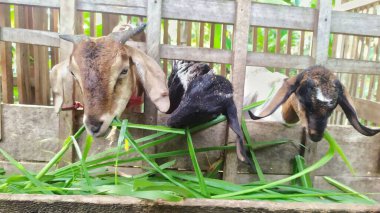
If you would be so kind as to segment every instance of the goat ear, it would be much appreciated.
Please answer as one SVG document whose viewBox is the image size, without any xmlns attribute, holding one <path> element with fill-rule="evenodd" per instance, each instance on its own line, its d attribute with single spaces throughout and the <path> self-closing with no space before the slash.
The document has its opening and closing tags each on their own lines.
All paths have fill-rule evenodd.
<svg viewBox="0 0 380 213">
<path fill-rule="evenodd" d="M 127 46 L 129 52 L 134 65 L 135 70 L 139 79 L 143 86 L 145 91 L 151 100 L 156 106 L 158 110 L 164 113 L 168 111 L 170 105 L 168 88 L 166 84 L 166 78 L 165 74 L 158 63 L 153 59 L 141 51 L 133 47 Z"/>
<path fill-rule="evenodd" d="M 283 84 L 266 107 L 262 111 L 259 116 L 254 115 L 252 112 L 248 111 L 250 116 L 253 120 L 257 120 L 268 116 L 275 112 L 275 110 L 289 98 L 291 94 L 295 91 L 298 86 L 298 76 L 296 76 L 291 78 L 285 79 Z"/>
<path fill-rule="evenodd" d="M 354 107 L 353 101 L 346 88 L 338 82 L 337 84 L 339 84 L 342 90 L 342 92 L 339 97 L 338 100 L 338 104 L 340 105 L 351 124 L 356 130 L 362 134 L 367 136 L 371 136 L 375 135 L 380 132 L 380 129 L 371 129 L 364 126 L 359 122 L 358 118 L 357 113 Z"/>
<path fill-rule="evenodd" d="M 64 99 L 64 83 L 67 78 L 71 77 L 69 73 L 68 66 L 68 60 L 67 60 L 55 65 L 50 72 L 50 84 L 51 86 L 54 99 L 54 109 L 56 113 L 60 113 L 61 109 Z"/>
</svg>

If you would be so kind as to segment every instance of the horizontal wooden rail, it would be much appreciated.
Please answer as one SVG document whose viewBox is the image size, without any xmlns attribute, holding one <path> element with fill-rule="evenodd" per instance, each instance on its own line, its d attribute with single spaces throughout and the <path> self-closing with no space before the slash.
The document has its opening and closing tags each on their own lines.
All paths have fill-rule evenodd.
<svg viewBox="0 0 380 213">
<path fill-rule="evenodd" d="M 354 0 L 342 4 L 338 6 L 337 6 L 336 10 L 343 11 L 348 11 L 354 9 L 360 8 L 365 6 L 373 4 L 379 1 L 380 0 Z"/>
<path fill-rule="evenodd" d="M 235 10 L 236 6 L 234 1 L 202 0 L 195 0 L 191 1 L 185 0 L 164 0 L 162 6 L 162 18 L 183 20 L 205 22 L 211 22 L 229 24 L 234 24 Z M 250 23 L 251 25 L 256 26 L 273 28 L 290 29 L 312 31 L 314 24 L 314 18 L 317 10 L 309 8 L 295 7 L 279 5 L 252 3 L 251 8 L 252 13 Z M 380 16 L 337 11 L 332 11 L 331 33 L 380 37 Z M 88 1 L 80 0 L 78 2 L 77 9 L 83 11 L 89 11 L 141 16 L 146 16 L 146 10 L 147 0 L 134 0 L 130 1 L 114 0 L 104 2 L 97 0 Z M 32 0 L 0 0 L 1 3 L 27 5 L 48 7 L 55 8 L 59 8 L 59 2 L 56 0 L 52 1 Z"/>
<path fill-rule="evenodd" d="M 46 46 L 59 47 L 60 45 L 59 36 L 58 38 L 58 33 L 46 31 L 34 30 L 17 28 L 1 27 L 0 34 L 0 40 L 3 41 L 13 42 L 18 43 L 22 43 L 40 45 Z"/>
<path fill-rule="evenodd" d="M 166 59 L 177 59 L 214 62 L 214 63 L 231 64 L 232 62 L 232 52 L 228 50 L 205 48 L 198 48 L 182 46 L 177 46 L 162 44 L 160 50 L 160 57 Z M 311 56 L 303 56 L 267 53 L 249 52 L 247 58 L 247 65 L 269 67 L 290 68 L 303 69 L 314 64 Z M 60 47 L 60 42 L 58 37 L 58 33 L 45 31 L 34 30 L 3 27 L 0 31 L 0 40 L 11 42 L 32 44 L 56 47 Z M 330 69 L 336 72 L 347 73 L 372 74 L 379 74 L 380 66 L 379 62 L 357 60 L 339 59 L 328 59 L 326 66 Z M 146 50 L 146 43 L 132 42 L 127 42 L 127 44 L 142 50 Z"/>
</svg>

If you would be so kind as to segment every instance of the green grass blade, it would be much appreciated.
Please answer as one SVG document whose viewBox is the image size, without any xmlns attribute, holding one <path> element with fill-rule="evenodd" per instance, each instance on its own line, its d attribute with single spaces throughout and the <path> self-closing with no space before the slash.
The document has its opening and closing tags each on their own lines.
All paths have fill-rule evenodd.
<svg viewBox="0 0 380 213">
<path fill-rule="evenodd" d="M 325 176 L 323 178 L 330 184 L 335 187 L 339 189 L 344 192 L 351 193 L 352 193 L 357 196 L 373 204 L 374 204 L 377 202 L 373 200 L 362 194 L 347 186 L 329 177 Z"/>
<path fill-rule="evenodd" d="M 267 101 L 265 100 L 260 100 L 262 101 L 258 101 L 243 107 L 243 111 L 247 111 L 257 107 L 265 103 Z"/>
<path fill-rule="evenodd" d="M 189 152 L 192 162 L 195 173 L 198 178 L 201 191 L 206 197 L 210 197 L 210 195 L 207 189 L 202 172 L 199 166 L 199 164 L 195 153 L 193 144 L 192 139 L 190 134 L 189 129 L 186 129 L 186 135 Z"/>
<path fill-rule="evenodd" d="M 44 188 L 44 184 L 37 179 L 27 171 L 23 165 L 18 162 L 10 155 L 4 150 L 0 148 L 0 153 L 14 166 L 24 175 L 31 181 L 31 183 L 40 188 L 42 193 L 47 194 L 54 194 L 51 192 L 42 188 Z"/>
<path fill-rule="evenodd" d="M 185 135 L 185 133 L 184 129 L 172 128 L 165 126 L 149 125 L 141 124 L 137 124 L 129 123 L 128 126 L 128 128 L 132 128 L 148 130 L 157 131 L 168 133 L 178 134 Z M 111 125 L 119 127 L 121 126 L 120 123 L 117 123 L 115 122 Z"/>
<path fill-rule="evenodd" d="M 221 158 L 216 161 L 217 162 L 212 163 L 212 164 L 208 170 L 205 176 L 208 178 L 215 178 L 217 175 L 219 171 L 220 169 L 221 171 L 223 164 L 224 160 L 221 156 Z"/>
<path fill-rule="evenodd" d="M 93 137 L 91 135 L 87 135 L 86 137 L 85 146 L 83 153 L 83 156 L 82 156 L 85 162 L 87 159 L 87 157 L 90 150 L 92 146 L 93 141 Z"/>
<path fill-rule="evenodd" d="M 136 175 L 135 175 L 131 178 L 135 179 L 139 179 L 147 177 L 156 173 L 157 173 L 156 171 L 151 169 L 152 168 L 148 168 L 142 167 L 145 169 L 151 170 L 150 171 Z M 169 168 L 174 165 L 176 161 L 174 160 L 167 162 L 159 166 L 162 170 L 163 169 Z"/>
<path fill-rule="evenodd" d="M 144 159 L 147 163 L 151 166 L 159 173 L 174 184 L 187 190 L 191 193 L 192 193 L 194 197 L 200 198 L 203 197 L 202 195 L 195 191 L 187 187 L 181 183 L 177 181 L 172 177 L 166 173 L 160 168 L 158 166 L 156 163 L 151 161 L 141 149 L 140 149 L 132 138 L 132 137 L 127 130 L 125 135 L 127 139 L 128 139 L 130 143 L 134 148 Z"/>
<path fill-rule="evenodd" d="M 221 122 L 226 121 L 226 117 L 223 115 L 219 115 L 218 117 L 210 121 L 199 125 L 194 127 L 190 128 L 190 132 L 193 133 L 203 130 L 207 128 L 215 125 Z"/>
<path fill-rule="evenodd" d="M 338 143 L 336 141 L 330 134 L 327 130 L 325 130 L 324 135 L 324 136 L 326 140 L 330 140 L 332 144 L 333 145 L 336 152 L 340 155 L 342 159 L 345 163 L 348 168 L 353 175 L 356 173 L 354 169 L 350 163 L 348 159 L 344 153 L 342 149 Z"/>
<path fill-rule="evenodd" d="M 299 172 L 303 171 L 304 170 L 306 166 L 305 165 L 305 161 L 303 157 L 299 155 L 296 155 L 295 157 L 295 161 L 296 171 Z M 304 187 L 312 188 L 312 183 L 309 172 L 306 174 L 301 176 L 300 179 L 301 185 Z"/>
<path fill-rule="evenodd" d="M 266 182 L 266 180 L 262 170 L 256 157 L 252 149 L 249 149 L 249 150 L 251 154 L 252 159 L 255 166 L 256 171 L 260 181 L 265 182 Z M 244 136 L 246 140 L 250 147 L 253 147 L 253 144 L 249 133 L 247 128 L 245 119 L 243 117 L 241 122 L 242 124 L 242 128 Z"/>
<path fill-rule="evenodd" d="M 124 142 L 126 130 L 127 130 L 128 120 L 123 120 L 122 122 L 121 129 L 118 140 L 118 144 L 117 149 L 118 147 L 116 154 L 116 158 L 114 167 L 114 171 L 115 185 L 118 185 L 118 168 L 119 154 L 122 149 L 122 143 Z"/>
<path fill-rule="evenodd" d="M 54 165 L 58 164 L 63 155 L 64 155 L 71 146 L 73 142 L 71 137 L 68 137 L 64 142 L 63 146 L 59 152 L 46 164 L 36 176 L 35 178 L 38 180 L 39 179 L 47 173 Z M 74 134 L 74 138 L 78 139 L 85 130 L 85 126 L 84 125 Z M 31 184 L 29 184 L 24 188 L 27 188 L 31 186 Z"/>
<path fill-rule="evenodd" d="M 279 180 L 260 186 L 249 189 L 236 192 L 212 196 L 212 198 L 224 198 L 241 195 L 245 194 L 250 193 L 264 189 L 268 189 L 275 186 L 288 182 L 305 174 L 315 170 L 319 168 L 324 165 L 333 158 L 335 151 L 333 146 L 331 140 L 328 140 L 328 141 L 330 145 L 328 152 L 317 162 L 300 172 L 289 177 Z"/>
<path fill-rule="evenodd" d="M 78 143 L 74 137 L 75 136 L 71 136 L 72 138 L 73 143 L 80 162 L 81 164 L 82 172 L 85 177 L 86 182 L 89 189 L 92 190 L 92 186 L 90 177 L 88 172 L 87 169 L 86 165 L 85 160 L 83 157 Z"/>
</svg>

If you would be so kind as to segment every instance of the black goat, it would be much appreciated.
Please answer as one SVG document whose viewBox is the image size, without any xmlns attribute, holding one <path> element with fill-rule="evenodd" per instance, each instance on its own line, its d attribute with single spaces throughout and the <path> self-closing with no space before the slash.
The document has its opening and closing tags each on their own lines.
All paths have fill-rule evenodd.
<svg viewBox="0 0 380 213">
<path fill-rule="evenodd" d="M 175 61 L 173 67 L 171 75 L 168 82 L 169 90 L 169 97 L 171 104 L 169 112 L 173 112 L 172 113 L 166 124 L 172 127 L 182 127 L 191 126 L 206 122 L 211 120 L 222 114 L 226 116 L 228 121 L 229 127 L 238 135 L 237 154 L 239 160 L 250 163 L 253 168 L 252 163 L 249 159 L 245 148 L 243 134 L 238 120 L 236 107 L 233 98 L 233 91 L 232 84 L 225 78 L 218 75 L 214 75 L 213 71 L 207 64 L 201 63 L 181 61 Z"/>
</svg>

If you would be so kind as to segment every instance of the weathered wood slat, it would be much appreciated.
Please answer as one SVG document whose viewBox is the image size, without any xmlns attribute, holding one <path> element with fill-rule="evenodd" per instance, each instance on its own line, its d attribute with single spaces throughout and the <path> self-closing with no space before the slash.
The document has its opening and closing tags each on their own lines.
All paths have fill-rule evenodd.
<svg viewBox="0 0 380 213">
<path fill-rule="evenodd" d="M 29 63 L 28 46 L 25 44 L 16 44 L 16 62 L 17 80 L 17 84 L 19 96 L 19 103 L 24 104 L 29 103 L 30 94 L 29 73 L 28 68 L 29 70 Z M 25 6 L 18 6 L 16 7 L 15 8 L 15 23 L 16 27 L 25 28 L 26 26 Z"/>
<path fill-rule="evenodd" d="M 378 15 L 367 14 L 363 14 L 347 12 L 333 11 L 331 19 L 331 32 L 336 33 L 355 35 L 369 36 L 373 36 L 377 37 L 380 36 L 380 16 Z"/>
<path fill-rule="evenodd" d="M 162 17 L 169 19 L 177 19 L 190 21 L 213 22 L 229 24 L 234 24 L 235 9 L 235 1 L 199 0 L 192 1 L 182 0 L 164 0 L 162 6 Z M 250 21 L 251 25 L 276 28 L 303 30 L 309 31 L 313 30 L 314 22 L 313 18 L 317 12 L 316 9 L 256 3 L 252 3 L 251 6 L 252 13 Z M 348 13 L 350 12 L 333 11 L 332 15 L 331 32 L 337 33 L 374 36 L 380 36 L 380 17 L 375 15 Z M 77 5 L 77 10 L 87 11 L 134 15 L 139 16 L 147 16 L 147 0 L 137 1 L 127 1 L 113 0 L 106 3 L 97 0 L 89 1 L 80 0 Z M 0 0 L 0 3 L 28 5 L 40 6 L 54 8 L 59 8 L 59 3 L 57 0 L 53 1 L 31 0 Z"/>
<path fill-rule="evenodd" d="M 379 73 L 380 67 L 380 63 L 379 62 L 365 61 L 354 60 L 342 59 L 329 59 L 327 62 L 326 67 L 335 72 L 350 73 L 371 74 L 378 75 Z"/>
<path fill-rule="evenodd" d="M 75 27 L 76 13 L 76 0 L 69 1 L 65 0 L 60 0 L 60 33 L 65 34 L 75 34 L 76 26 Z M 74 118 L 73 111 L 62 111 L 59 115 L 59 127 L 58 138 L 63 141 L 68 135 L 73 135 Z M 64 93 L 64 98 L 63 105 L 73 105 L 74 83 L 73 78 L 68 78 L 64 83 L 65 92 Z M 60 42 L 59 54 L 60 52 L 60 61 L 62 62 L 68 58 L 72 51 L 72 43 L 62 40 Z M 64 162 L 68 162 L 72 161 L 72 154 L 68 154 L 64 156 Z"/>
<path fill-rule="evenodd" d="M 313 18 L 317 10 L 309 8 L 293 7 L 279 5 L 267 4 L 256 3 L 252 3 L 251 8 L 251 13 L 250 24 L 255 26 L 268 27 L 274 28 L 306 30 L 310 31 L 313 30 L 313 25 L 314 21 Z"/>
<path fill-rule="evenodd" d="M 182 46 L 165 45 L 161 45 L 160 52 L 160 58 L 175 59 L 191 60 L 198 61 L 205 61 L 219 63 L 229 63 L 233 62 L 231 60 L 232 52 L 228 50 L 224 50 L 207 48 L 198 48 Z"/>
<path fill-rule="evenodd" d="M 23 43 L 39 45 L 50 46 L 55 47 L 59 47 L 60 43 L 58 35 L 58 33 L 38 30 L 35 30 L 16 28 L 5 27 L 1 29 L 1 33 L 0 37 L 2 41 L 5 41 L 19 43 Z"/>
<path fill-rule="evenodd" d="M 13 103 L 14 99 L 13 98 L 13 82 L 12 61 L 12 57 L 11 44 L 8 42 L 0 42 L 0 69 L 2 73 L 2 99 L 3 103 Z M 0 39 L 1 41 L 2 33 L 2 27 L 6 26 L 10 26 L 10 6 L 8 5 L 1 4 L 0 7 L 0 13 L 2 14 L 0 17 Z"/>
<path fill-rule="evenodd" d="M 324 65 L 327 63 L 328 55 L 329 41 L 331 25 L 331 15 L 332 5 L 331 1 L 327 0 L 321 0 L 317 2 L 319 3 L 318 8 L 319 13 L 315 16 L 315 27 L 313 35 L 313 44 L 312 55 L 315 59 L 315 64 Z"/>
<path fill-rule="evenodd" d="M 249 31 L 249 25 L 251 13 L 251 0 L 236 0 L 236 7 L 235 9 L 236 13 L 234 29 L 233 50 L 232 61 L 232 65 L 231 82 L 234 88 L 234 101 L 237 109 L 238 121 L 242 120 L 241 119 L 244 93 L 244 82 L 246 69 L 247 55 L 247 47 Z M 237 174 L 238 161 L 235 149 L 230 151 L 226 151 L 225 156 L 225 162 L 224 168 L 223 179 L 234 182 L 236 182 Z M 238 143 L 236 135 L 230 128 L 228 134 L 227 144 L 234 144 Z"/>
<path fill-rule="evenodd" d="M 355 107 L 360 118 L 376 123 L 380 123 L 380 103 L 374 102 L 369 100 L 359 99 L 361 98 L 356 98 L 354 99 L 355 105 Z"/>
<path fill-rule="evenodd" d="M 41 46 L 33 46 L 34 56 L 34 85 L 35 103 L 42 105 L 48 105 L 50 102 L 49 70 L 48 65 L 48 51 L 47 47 Z M 33 24 L 33 29 L 43 30 L 47 30 L 48 26 L 48 18 L 46 8 L 42 8 L 34 7 L 32 16 Z"/>
<path fill-rule="evenodd" d="M 160 65 L 160 52 L 161 24 L 161 20 L 162 0 L 148 0 L 147 5 L 148 12 L 147 13 L 147 17 L 149 25 L 147 27 L 146 36 L 146 40 L 147 54 L 151 57 Z M 157 108 L 145 92 L 144 99 L 144 123 L 148 124 L 157 125 Z M 147 153 L 155 153 L 155 147 L 147 149 Z M 146 130 L 144 133 L 145 135 L 149 134 Z"/>
<path fill-rule="evenodd" d="M 349 1 L 339 5 L 335 9 L 339 11 L 347 11 L 358 8 L 373 4 L 374 3 L 378 2 L 378 0 L 352 0 L 354 1 Z"/>
</svg>

